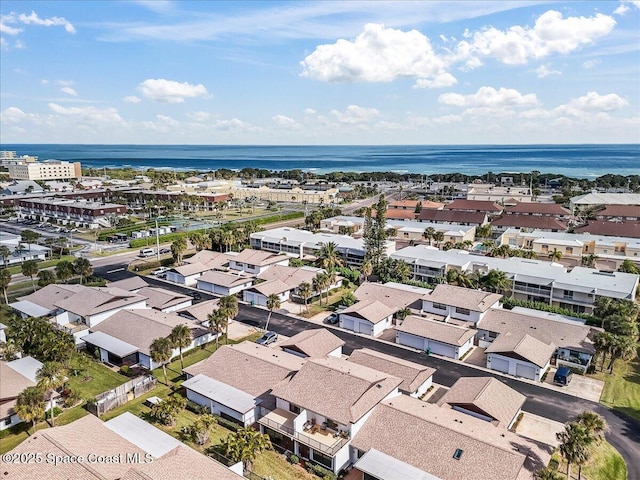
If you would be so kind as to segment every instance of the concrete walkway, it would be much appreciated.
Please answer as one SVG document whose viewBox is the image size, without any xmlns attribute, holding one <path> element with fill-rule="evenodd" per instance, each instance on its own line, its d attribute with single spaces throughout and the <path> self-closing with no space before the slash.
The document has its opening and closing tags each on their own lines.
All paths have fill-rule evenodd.
<svg viewBox="0 0 640 480">
<path fill-rule="evenodd" d="M 536 415 L 527 412 L 523 412 L 523 416 L 516 428 L 516 433 L 524 437 L 555 447 L 559 444 L 559 442 L 556 437 L 556 433 L 564 430 L 564 424 Z"/>
</svg>

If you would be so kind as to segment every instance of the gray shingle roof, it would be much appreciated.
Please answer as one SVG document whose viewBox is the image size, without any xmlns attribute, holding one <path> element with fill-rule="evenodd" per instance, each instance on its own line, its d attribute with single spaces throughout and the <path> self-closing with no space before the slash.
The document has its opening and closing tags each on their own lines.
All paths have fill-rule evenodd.
<svg viewBox="0 0 640 480">
<path fill-rule="evenodd" d="M 71 312 L 81 316 L 93 315 L 118 308 L 123 308 L 129 305 L 140 302 L 145 300 L 145 297 L 117 288 L 92 288 L 87 287 L 73 295 L 55 302 L 55 306 Z"/>
<path fill-rule="evenodd" d="M 149 286 L 149 284 L 141 277 L 135 274 L 135 276 L 127 278 L 117 281 L 108 283 L 109 287 L 114 288 L 119 288 L 123 290 L 130 291 L 137 290 Z"/>
<path fill-rule="evenodd" d="M 147 298 L 147 306 L 160 310 L 167 308 L 189 301 L 191 297 L 158 287 L 144 287 L 137 292 L 138 294 Z"/>
<path fill-rule="evenodd" d="M 309 357 L 323 357 L 338 348 L 343 346 L 346 343 L 327 329 L 315 329 L 305 330 L 293 336 L 288 340 L 280 344 L 280 348 L 284 349 L 288 348 L 299 352 Z"/>
<path fill-rule="evenodd" d="M 547 364 L 557 347 L 553 343 L 547 344 L 525 333 L 508 333 L 504 333 L 498 336 L 485 351 L 487 353 L 514 353 L 526 360 L 542 368 Z"/>
<path fill-rule="evenodd" d="M 376 324 L 393 314 L 396 310 L 375 299 L 366 300 L 360 301 L 340 312 L 342 314 L 355 314 L 372 323 Z"/>
<path fill-rule="evenodd" d="M 426 290 L 416 287 L 414 291 L 408 286 L 404 286 L 410 288 L 404 288 L 395 284 L 381 284 L 366 282 L 355 290 L 354 295 L 357 299 L 362 301 L 367 300 L 376 300 L 392 308 L 396 311 L 406 307 L 421 309 L 421 300 Z"/>
<path fill-rule="evenodd" d="M 397 331 L 403 332 L 430 339 L 443 343 L 456 346 L 463 346 L 467 341 L 475 336 L 476 331 L 471 329 L 431 319 L 411 315 L 403 320 L 401 325 L 395 327 Z"/>
<path fill-rule="evenodd" d="M 445 284 L 441 284 L 436 286 L 432 292 L 423 297 L 424 300 L 466 309 L 478 312 L 484 312 L 501 299 L 502 295 Z"/>
<path fill-rule="evenodd" d="M 198 282 L 206 282 L 211 284 L 223 286 L 228 288 L 252 282 L 254 277 L 243 276 L 217 271 L 208 271 L 198 278 Z"/>
</svg>

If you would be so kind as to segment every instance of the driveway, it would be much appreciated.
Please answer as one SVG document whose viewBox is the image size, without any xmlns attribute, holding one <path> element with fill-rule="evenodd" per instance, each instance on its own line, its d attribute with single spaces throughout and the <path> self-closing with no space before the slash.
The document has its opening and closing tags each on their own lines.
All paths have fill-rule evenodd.
<svg viewBox="0 0 640 480">
<path fill-rule="evenodd" d="M 523 412 L 523 416 L 516 429 L 516 433 L 524 437 L 556 447 L 559 443 L 556 437 L 556 433 L 562 431 L 564 428 L 564 424 L 550 419 L 527 412 Z"/>
<path fill-rule="evenodd" d="M 570 383 L 566 386 L 561 386 L 553 384 L 553 379 L 557 369 L 556 367 L 550 367 L 544 383 L 552 386 L 559 391 L 595 402 L 599 402 L 604 386 L 604 382 L 586 376 L 575 374 L 573 375 Z"/>
<path fill-rule="evenodd" d="M 465 357 L 464 362 L 471 365 L 474 365 L 486 368 L 487 364 L 486 358 L 485 349 L 477 346 L 474 346 L 472 351 Z"/>
</svg>

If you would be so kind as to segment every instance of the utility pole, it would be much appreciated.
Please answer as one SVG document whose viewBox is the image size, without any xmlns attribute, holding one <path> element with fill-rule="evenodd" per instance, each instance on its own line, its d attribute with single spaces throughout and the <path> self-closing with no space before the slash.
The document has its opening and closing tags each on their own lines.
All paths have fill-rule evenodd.
<svg viewBox="0 0 640 480">
<path fill-rule="evenodd" d="M 159 232 L 158 221 L 156 217 L 155 221 L 156 235 L 156 255 L 158 263 L 160 263 L 160 253 Z"/>
</svg>

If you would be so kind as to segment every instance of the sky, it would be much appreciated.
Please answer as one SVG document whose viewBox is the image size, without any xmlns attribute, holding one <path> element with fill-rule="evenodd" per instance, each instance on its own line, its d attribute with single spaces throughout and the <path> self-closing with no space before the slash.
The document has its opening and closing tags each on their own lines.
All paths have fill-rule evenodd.
<svg viewBox="0 0 640 480">
<path fill-rule="evenodd" d="M 640 1 L 394 1 L 296 1 L 292 2 L 159 0 L 155 1 L 1 1 L 0 12 L 0 143 L 323 145 L 640 143 Z"/>
</svg>

